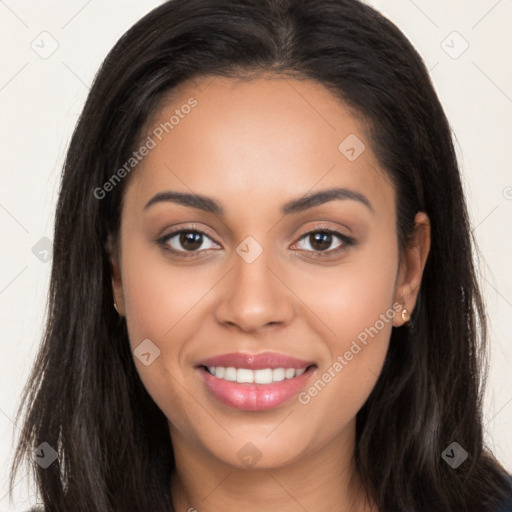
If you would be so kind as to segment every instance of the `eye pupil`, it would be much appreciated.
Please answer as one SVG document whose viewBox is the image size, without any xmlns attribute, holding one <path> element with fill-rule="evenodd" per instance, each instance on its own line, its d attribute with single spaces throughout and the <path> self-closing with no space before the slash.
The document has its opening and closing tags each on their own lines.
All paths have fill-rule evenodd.
<svg viewBox="0 0 512 512">
<path fill-rule="evenodd" d="M 180 243 L 183 248 L 192 251 L 198 249 L 202 244 L 202 234 L 195 232 L 181 232 L 180 235 Z"/>
<path fill-rule="evenodd" d="M 310 245 L 315 249 L 320 251 L 328 249 L 332 243 L 332 234 L 327 232 L 318 232 L 313 235 L 314 242 Z"/>
</svg>

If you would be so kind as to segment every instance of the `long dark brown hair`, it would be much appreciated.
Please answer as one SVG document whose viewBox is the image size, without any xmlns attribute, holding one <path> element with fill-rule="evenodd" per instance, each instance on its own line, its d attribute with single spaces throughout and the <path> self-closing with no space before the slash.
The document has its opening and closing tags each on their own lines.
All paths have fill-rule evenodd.
<svg viewBox="0 0 512 512">
<path fill-rule="evenodd" d="M 357 0 L 170 0 L 152 11 L 125 33 L 101 65 L 71 140 L 63 172 L 56 216 L 47 324 L 38 356 L 23 394 L 17 417 L 25 420 L 11 471 L 11 486 L 22 462 L 30 463 L 46 511 L 172 511 L 169 480 L 175 464 L 166 418 L 142 385 L 130 352 L 126 324 L 114 311 L 107 239 L 118 234 L 122 196 L 128 177 L 100 200 L 94 193 L 129 159 L 146 123 L 164 97 L 187 79 L 209 75 L 240 78 L 272 73 L 320 82 L 365 120 L 373 150 L 397 191 L 397 234 L 403 250 L 419 210 L 427 213 L 431 222 L 432 244 L 411 326 L 393 329 L 386 361 L 373 391 L 356 417 L 356 464 L 365 488 L 382 512 L 491 511 L 505 495 L 512 496 L 505 471 L 483 443 L 482 400 L 487 366 L 486 319 L 472 259 L 473 242 L 450 128 L 421 57 L 398 29 L 375 10 Z M 29 456 L 44 441 L 58 451 L 58 458 L 45 470 Z M 455 441 L 469 454 L 467 460 L 454 470 L 441 455 Z"/>
</svg>

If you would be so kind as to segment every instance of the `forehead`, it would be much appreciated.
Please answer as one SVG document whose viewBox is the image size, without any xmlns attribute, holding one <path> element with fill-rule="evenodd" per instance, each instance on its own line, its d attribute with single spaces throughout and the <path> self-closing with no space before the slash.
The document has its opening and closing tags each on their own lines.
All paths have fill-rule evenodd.
<svg viewBox="0 0 512 512">
<path fill-rule="evenodd" d="M 365 193 L 376 207 L 394 210 L 394 191 L 386 174 L 381 168 L 371 148 L 363 122 L 326 88 L 314 80 L 299 80 L 286 77 L 262 77 L 245 81 L 221 77 L 205 77 L 198 80 L 183 83 L 174 91 L 170 100 L 163 101 L 146 126 L 141 140 L 153 139 L 152 148 L 138 165 L 126 194 L 141 202 L 163 190 L 170 189 L 207 195 L 225 203 L 227 212 L 275 202 L 283 203 L 287 200 L 333 186 L 341 186 Z"/>
</svg>

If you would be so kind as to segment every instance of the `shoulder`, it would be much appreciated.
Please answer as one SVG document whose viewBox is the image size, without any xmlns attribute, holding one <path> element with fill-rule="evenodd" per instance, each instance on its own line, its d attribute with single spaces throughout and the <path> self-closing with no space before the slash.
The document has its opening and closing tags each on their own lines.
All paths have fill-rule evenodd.
<svg viewBox="0 0 512 512">
<path fill-rule="evenodd" d="M 498 507 L 494 509 L 494 512 L 512 512 L 512 500 L 510 499 L 504 499 L 498 506 Z"/>
<path fill-rule="evenodd" d="M 496 508 L 494 512 L 512 512 L 512 475 L 507 475 L 507 476 L 509 483 L 510 488 L 510 492 L 506 497 L 505 495 L 497 508 Z"/>
</svg>

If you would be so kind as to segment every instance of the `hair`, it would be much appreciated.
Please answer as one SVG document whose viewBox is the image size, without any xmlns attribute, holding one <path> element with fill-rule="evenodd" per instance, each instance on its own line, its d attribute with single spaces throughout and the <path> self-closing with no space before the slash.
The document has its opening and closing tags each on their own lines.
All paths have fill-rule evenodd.
<svg viewBox="0 0 512 512">
<path fill-rule="evenodd" d="M 94 194 L 129 159 L 148 121 L 178 85 L 195 78 L 220 76 L 247 80 L 264 75 L 316 80 L 364 120 L 371 146 L 397 193 L 397 234 L 401 250 L 408 244 L 417 211 L 425 211 L 430 218 L 432 243 L 410 325 L 393 329 L 383 369 L 367 401 L 357 414 L 355 462 L 366 492 L 383 512 L 410 511 L 491 511 L 504 496 L 512 496 L 506 472 L 483 442 L 482 400 L 487 372 L 486 317 L 474 266 L 469 219 L 450 128 L 421 57 L 397 27 L 372 8 L 357 0 L 170 0 L 150 12 L 124 34 L 101 64 L 72 137 L 63 170 L 55 220 L 54 247 L 46 327 L 38 355 L 23 393 L 17 417 L 25 416 L 11 471 L 11 490 L 21 462 L 27 460 L 47 511 L 173 511 L 169 483 L 175 463 L 167 421 L 142 384 L 134 364 L 125 323 L 114 311 L 107 240 L 118 235 L 125 179 L 101 200 Z M 30 459 L 34 449 L 45 441 L 58 452 L 58 459 L 45 470 Z M 455 470 L 440 455 L 454 440 L 468 452 L 468 459 Z"/>
</svg>

